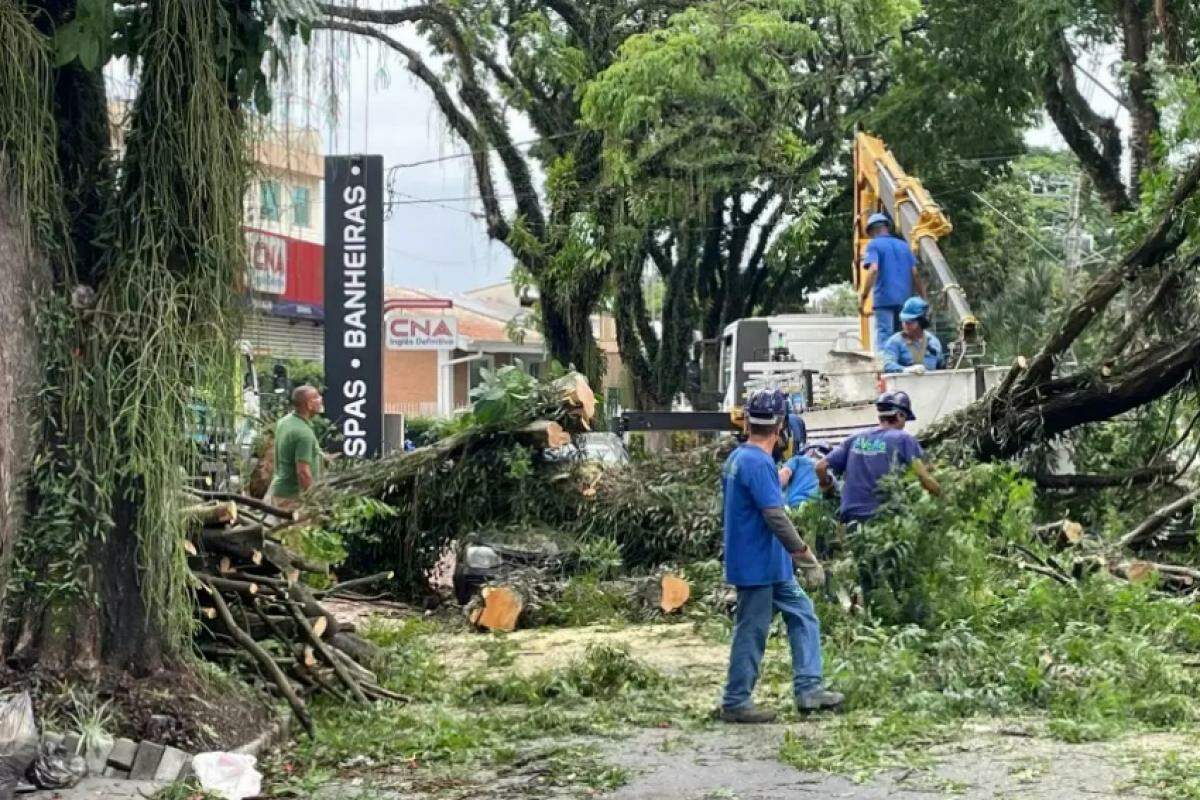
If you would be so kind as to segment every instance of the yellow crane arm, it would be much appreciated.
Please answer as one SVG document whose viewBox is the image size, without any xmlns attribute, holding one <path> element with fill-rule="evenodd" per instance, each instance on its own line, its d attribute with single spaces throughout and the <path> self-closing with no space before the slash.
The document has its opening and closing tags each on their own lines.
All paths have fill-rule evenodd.
<svg viewBox="0 0 1200 800">
<path fill-rule="evenodd" d="M 865 281 L 862 260 L 868 243 L 867 220 L 872 213 L 885 210 L 898 226 L 920 261 L 928 267 L 957 321 L 964 340 L 976 338 L 979 325 L 968 304 L 966 296 L 941 252 L 938 241 L 952 231 L 951 223 L 920 182 L 906 173 L 881 139 L 859 131 L 856 135 L 854 151 L 855 208 L 852 275 L 854 288 L 859 291 Z M 870 348 L 870 299 L 865 312 L 860 312 L 860 331 L 864 348 Z"/>
</svg>

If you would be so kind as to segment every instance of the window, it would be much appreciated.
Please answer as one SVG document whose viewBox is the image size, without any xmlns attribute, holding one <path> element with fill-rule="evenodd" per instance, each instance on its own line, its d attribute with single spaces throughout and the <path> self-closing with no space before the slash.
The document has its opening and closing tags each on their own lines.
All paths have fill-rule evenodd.
<svg viewBox="0 0 1200 800">
<path fill-rule="evenodd" d="M 309 227 L 310 223 L 310 191 L 308 187 L 303 187 L 297 186 L 292 188 L 292 212 L 293 222 L 296 226 L 305 227 Z"/>
<path fill-rule="evenodd" d="M 469 376 L 469 390 L 473 390 L 483 383 L 482 370 L 486 370 L 490 372 L 495 372 L 495 360 L 493 355 L 486 355 L 481 358 L 468 362 L 470 367 Z"/>
<path fill-rule="evenodd" d="M 263 181 L 260 185 L 260 212 L 263 220 L 275 222 L 280 221 L 279 183 L 275 181 Z"/>
</svg>

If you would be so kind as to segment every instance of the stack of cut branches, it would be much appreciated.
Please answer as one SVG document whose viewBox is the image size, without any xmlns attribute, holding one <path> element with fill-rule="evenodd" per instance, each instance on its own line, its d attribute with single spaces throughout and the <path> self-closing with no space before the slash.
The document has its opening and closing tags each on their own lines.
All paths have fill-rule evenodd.
<svg viewBox="0 0 1200 800">
<path fill-rule="evenodd" d="M 373 670 L 380 666 L 381 653 L 372 644 L 354 634 L 352 626 L 341 624 L 319 600 L 392 578 L 391 572 L 347 581 L 318 592 L 300 581 L 305 573 L 328 574 L 326 565 L 308 560 L 285 545 L 279 536 L 296 522 L 296 513 L 277 508 L 256 499 L 227 493 L 193 492 L 183 512 L 188 522 L 189 536 L 185 546 L 196 592 L 197 610 L 201 623 L 196 644 L 207 659 L 234 666 L 267 691 L 288 701 L 300 722 L 311 732 L 313 726 L 303 698 L 324 691 L 348 701 L 363 703 L 378 699 L 401 700 L 405 698 L 381 686 Z"/>
<path fill-rule="evenodd" d="M 1175 594 L 1196 595 L 1200 590 L 1200 567 L 1186 562 L 1200 540 L 1193 522 L 1192 509 L 1200 500 L 1200 489 L 1193 489 L 1159 508 L 1115 542 L 1106 542 L 1099 537 L 1088 535 L 1078 523 L 1066 519 L 1038 526 L 1034 530 L 1034 536 L 1052 545 L 1060 552 L 1050 557 L 1040 557 L 1028 548 L 1015 547 L 1014 561 L 1020 568 L 1039 573 L 1065 584 L 1097 571 L 1105 571 L 1115 577 L 1134 583 L 1156 583 L 1159 589 Z"/>
</svg>

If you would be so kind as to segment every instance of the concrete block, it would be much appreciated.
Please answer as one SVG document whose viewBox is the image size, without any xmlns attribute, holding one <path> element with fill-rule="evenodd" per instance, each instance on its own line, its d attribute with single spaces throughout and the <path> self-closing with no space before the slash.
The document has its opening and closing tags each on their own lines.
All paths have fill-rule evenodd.
<svg viewBox="0 0 1200 800">
<path fill-rule="evenodd" d="M 108 763 L 108 758 L 114 746 L 114 740 L 106 737 L 104 739 L 84 748 L 85 752 L 81 754 L 86 760 L 90 774 L 100 774 Z"/>
<path fill-rule="evenodd" d="M 60 733 L 47 732 L 42 735 L 43 743 L 50 744 L 57 744 L 62 745 L 64 740 L 64 735 Z"/>
<path fill-rule="evenodd" d="M 102 777 L 109 778 L 128 779 L 129 775 L 129 771 L 116 768 L 112 766 L 106 766 L 102 773 Z"/>
<path fill-rule="evenodd" d="M 130 771 L 130 780 L 152 780 L 156 772 L 165 750 L 165 746 L 146 741 L 142 741 L 138 746 L 133 765 Z"/>
<path fill-rule="evenodd" d="M 115 741 L 113 747 L 108 756 L 108 765 L 119 770 L 124 770 L 127 772 L 132 768 L 138 748 L 137 743 L 129 739 L 122 738 Z"/>
<path fill-rule="evenodd" d="M 188 753 L 173 747 L 166 747 L 154 776 L 154 780 L 168 782 L 175 781 L 180 775 L 184 767 L 190 763 L 191 757 Z"/>
<path fill-rule="evenodd" d="M 74 755 L 79 754 L 79 745 L 80 737 L 75 734 L 71 734 L 64 736 L 62 744 L 68 755 Z"/>
</svg>

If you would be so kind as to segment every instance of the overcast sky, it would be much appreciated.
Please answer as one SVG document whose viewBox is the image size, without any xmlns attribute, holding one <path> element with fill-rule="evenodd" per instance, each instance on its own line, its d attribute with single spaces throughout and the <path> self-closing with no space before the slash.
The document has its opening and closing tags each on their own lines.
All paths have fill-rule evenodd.
<svg viewBox="0 0 1200 800">
<path fill-rule="evenodd" d="M 477 217 L 482 210 L 477 195 L 469 158 L 451 157 L 466 152 L 466 145 L 445 130 L 428 90 L 407 72 L 404 60 L 374 44 L 350 43 L 344 34 L 334 34 L 339 54 L 346 65 L 339 73 L 339 116 L 334 123 L 326 109 L 310 110 L 310 123 L 322 129 L 328 154 L 361 153 L 381 154 L 393 180 L 393 202 L 385 228 L 387 283 L 436 291 L 460 291 L 506 280 L 513 260 L 506 246 L 488 240 L 483 222 Z M 531 138 L 533 134 L 519 121 L 515 135 L 520 140 Z M 419 39 L 406 35 L 405 43 L 419 48 Z M 496 179 L 503 176 L 497 164 Z M 434 163 L 405 166 L 440 159 Z"/>
</svg>

